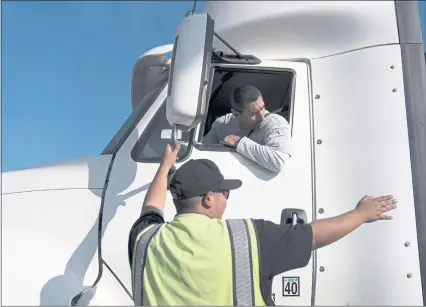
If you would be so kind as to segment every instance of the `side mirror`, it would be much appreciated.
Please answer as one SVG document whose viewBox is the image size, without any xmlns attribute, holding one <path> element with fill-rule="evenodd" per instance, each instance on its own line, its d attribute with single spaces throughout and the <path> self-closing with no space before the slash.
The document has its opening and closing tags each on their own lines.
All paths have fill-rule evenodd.
<svg viewBox="0 0 426 307">
<path fill-rule="evenodd" d="M 301 209 L 289 208 L 287 208 L 282 210 L 281 219 L 281 224 L 291 224 L 295 225 L 299 223 L 299 224 L 303 224 L 307 223 L 307 216 L 305 211 Z"/>
<path fill-rule="evenodd" d="M 187 16 L 179 25 L 174 43 L 173 52 L 169 77 L 167 102 L 166 109 L 166 115 L 167 119 L 172 126 L 175 125 L 181 130 L 187 132 L 196 126 L 205 112 L 207 103 L 206 90 L 208 83 L 214 32 L 214 20 L 206 13 L 204 14 L 196 14 Z"/>
</svg>

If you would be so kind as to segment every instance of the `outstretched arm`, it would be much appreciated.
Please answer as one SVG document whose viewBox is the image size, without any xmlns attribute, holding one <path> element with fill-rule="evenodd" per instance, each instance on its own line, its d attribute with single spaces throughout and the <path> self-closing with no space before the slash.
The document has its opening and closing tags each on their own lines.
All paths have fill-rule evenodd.
<svg viewBox="0 0 426 307">
<path fill-rule="evenodd" d="M 320 248 L 335 242 L 344 237 L 363 224 L 380 220 L 391 220 L 393 217 L 383 214 L 396 208 L 397 201 L 390 195 L 374 198 L 369 196 L 365 196 L 360 200 L 355 209 L 344 214 L 335 217 L 313 221 L 311 224 L 313 235 L 313 249 Z"/>
<path fill-rule="evenodd" d="M 346 236 L 364 223 L 373 222 L 379 220 L 392 220 L 391 216 L 384 214 L 396 207 L 396 200 L 391 196 L 384 196 L 375 198 L 366 196 L 362 198 L 354 210 L 339 216 L 315 221 L 309 224 L 299 224 L 295 225 L 287 224 L 282 224 L 278 225 L 268 221 L 260 220 L 254 220 L 257 230 L 259 239 L 261 258 L 261 265 L 263 272 L 268 276 L 275 276 L 284 272 L 306 266 L 309 262 L 312 250 L 331 244 Z"/>
<path fill-rule="evenodd" d="M 358 210 L 353 210 L 335 217 L 324 219 L 317 220 L 311 223 L 313 234 L 313 249 L 317 249 L 335 242 L 344 237 L 353 231 L 364 223 L 364 219 L 362 215 Z"/>
</svg>

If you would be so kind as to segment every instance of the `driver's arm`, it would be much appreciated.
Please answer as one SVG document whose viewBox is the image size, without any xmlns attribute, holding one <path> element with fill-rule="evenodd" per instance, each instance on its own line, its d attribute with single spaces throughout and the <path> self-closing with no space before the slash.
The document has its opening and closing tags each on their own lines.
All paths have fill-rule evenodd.
<svg viewBox="0 0 426 307">
<path fill-rule="evenodd" d="M 264 146 L 246 137 L 241 138 L 236 148 L 239 153 L 268 169 L 274 172 L 280 172 L 285 164 L 286 164 L 292 155 L 292 143 L 290 127 L 287 121 L 278 115 L 271 118 L 270 117 L 266 123 Z"/>
</svg>

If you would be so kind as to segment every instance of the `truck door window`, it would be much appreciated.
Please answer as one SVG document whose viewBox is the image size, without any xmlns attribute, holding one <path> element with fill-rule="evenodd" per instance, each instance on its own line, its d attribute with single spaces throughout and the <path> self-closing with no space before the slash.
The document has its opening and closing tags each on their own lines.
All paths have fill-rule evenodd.
<svg viewBox="0 0 426 307">
<path fill-rule="evenodd" d="M 159 162 L 163 154 L 165 148 L 171 141 L 171 136 L 172 128 L 166 117 L 166 104 L 164 101 L 161 106 L 151 120 L 132 150 L 131 155 L 134 160 L 138 162 Z M 188 132 L 184 132 L 178 131 L 178 139 L 181 144 L 181 148 L 178 157 L 182 160 L 187 156 L 190 150 L 189 141 L 192 136 L 192 130 Z"/>
<path fill-rule="evenodd" d="M 261 92 L 264 99 L 266 110 L 271 113 L 275 113 L 284 117 L 292 127 L 291 111 L 293 88 L 294 83 L 293 72 L 287 71 L 266 71 L 250 69 L 228 68 L 215 68 L 214 77 L 210 89 L 210 97 L 207 115 L 201 125 L 198 135 L 197 141 L 201 143 L 204 136 L 209 132 L 212 125 L 215 120 L 220 117 L 231 112 L 230 96 L 234 88 L 239 84 L 248 84 L 257 87 Z"/>
</svg>

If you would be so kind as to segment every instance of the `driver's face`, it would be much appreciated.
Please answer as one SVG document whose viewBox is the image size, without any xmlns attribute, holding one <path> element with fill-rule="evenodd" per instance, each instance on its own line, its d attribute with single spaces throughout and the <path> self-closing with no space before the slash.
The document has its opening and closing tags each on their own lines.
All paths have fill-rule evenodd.
<svg viewBox="0 0 426 307">
<path fill-rule="evenodd" d="M 239 119 L 240 125 L 242 128 L 249 129 L 254 129 L 258 128 L 263 121 L 264 120 L 265 106 L 262 96 L 258 96 L 260 97 L 254 102 L 250 103 L 246 105 L 244 111 L 240 114 Z"/>
</svg>

